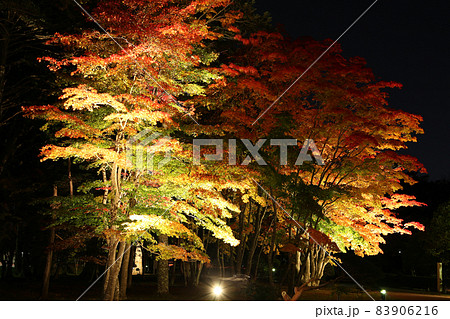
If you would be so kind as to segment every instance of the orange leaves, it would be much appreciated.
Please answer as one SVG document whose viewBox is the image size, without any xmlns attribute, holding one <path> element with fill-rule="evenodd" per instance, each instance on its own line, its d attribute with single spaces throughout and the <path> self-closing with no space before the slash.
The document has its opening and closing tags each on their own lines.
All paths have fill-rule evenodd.
<svg viewBox="0 0 450 319">
<path fill-rule="evenodd" d="M 421 231 L 424 231 L 425 230 L 425 226 L 417 222 L 410 222 L 405 224 L 405 227 L 413 227 Z"/>
<path fill-rule="evenodd" d="M 312 228 L 308 228 L 307 230 L 310 240 L 311 243 L 316 243 L 330 251 L 339 252 L 340 250 L 336 244 L 331 240 L 329 236 L 328 236 L 324 233 L 316 230 Z"/>
<path fill-rule="evenodd" d="M 280 251 L 285 252 L 291 253 L 295 253 L 299 251 L 301 251 L 302 250 L 295 245 L 291 243 L 288 243 L 284 245 L 280 248 Z"/>
<path fill-rule="evenodd" d="M 59 138 L 64 137 L 75 139 L 80 138 L 87 139 L 87 135 L 82 131 L 75 129 L 64 128 L 55 133 L 55 137 Z"/>
<path fill-rule="evenodd" d="M 390 210 L 395 209 L 402 207 L 422 206 L 426 206 L 426 204 L 424 203 L 419 202 L 415 200 L 415 196 L 403 194 L 394 194 L 389 197 L 391 198 L 385 198 L 387 197 L 382 198 L 382 203 L 386 208 Z"/>
</svg>

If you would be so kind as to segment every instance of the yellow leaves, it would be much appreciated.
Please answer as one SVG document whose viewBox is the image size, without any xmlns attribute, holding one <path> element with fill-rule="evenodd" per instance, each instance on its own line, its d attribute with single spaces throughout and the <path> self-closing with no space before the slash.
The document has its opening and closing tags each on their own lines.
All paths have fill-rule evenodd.
<svg viewBox="0 0 450 319">
<path fill-rule="evenodd" d="M 173 237 L 180 238 L 184 238 L 192 242 L 197 248 L 203 249 L 203 244 L 199 237 L 196 235 L 184 225 L 176 221 L 169 220 L 163 216 L 153 215 L 131 215 L 129 218 L 133 221 L 131 222 L 124 223 L 125 231 L 130 234 L 145 231 L 157 231 L 168 236 Z"/>
<path fill-rule="evenodd" d="M 165 218 L 161 216 L 155 215 L 132 215 L 129 217 L 132 222 L 124 223 L 126 231 L 132 232 L 152 229 L 153 230 L 157 230 L 166 235 L 171 236 L 178 237 L 183 234 L 191 233 L 185 226 L 177 222 L 172 221 Z"/>
<path fill-rule="evenodd" d="M 97 90 L 90 88 L 85 85 L 80 85 L 75 88 L 68 88 L 63 90 L 64 94 L 59 99 L 67 99 L 64 103 L 64 107 L 67 109 L 72 109 L 76 111 L 83 111 L 81 110 L 93 111 L 93 109 L 98 108 L 102 106 L 109 106 L 113 108 L 119 112 L 126 112 L 127 110 L 124 104 L 118 102 L 115 98 L 110 95 L 106 93 L 97 93 Z"/>
<path fill-rule="evenodd" d="M 175 259 L 185 261 L 189 261 L 194 260 L 199 261 L 203 263 L 209 263 L 210 261 L 207 255 L 203 253 L 196 251 L 189 251 L 182 247 L 173 245 L 168 245 L 161 243 L 156 244 L 158 245 L 153 245 L 149 247 L 149 250 L 157 255 L 157 260 L 164 260 Z"/>
<path fill-rule="evenodd" d="M 168 113 L 160 111 L 151 111 L 140 109 L 138 109 L 131 112 L 123 113 L 114 113 L 109 115 L 104 118 L 105 121 L 117 122 L 118 121 L 123 122 L 127 121 L 134 122 L 139 122 L 137 123 L 145 122 L 155 126 L 159 122 L 163 123 L 164 122 L 168 122 L 172 123 L 171 117 Z"/>
<path fill-rule="evenodd" d="M 127 165 L 125 156 L 114 151 L 114 150 L 98 147 L 92 144 L 85 143 L 79 147 L 74 147 L 70 146 L 66 147 L 62 147 L 54 145 L 47 145 L 41 149 L 40 157 L 42 157 L 41 161 L 50 160 L 55 160 L 61 158 L 67 158 L 71 157 L 78 158 L 90 161 L 96 160 L 102 163 L 109 163 L 116 162 L 119 166 L 124 167 Z"/>
</svg>

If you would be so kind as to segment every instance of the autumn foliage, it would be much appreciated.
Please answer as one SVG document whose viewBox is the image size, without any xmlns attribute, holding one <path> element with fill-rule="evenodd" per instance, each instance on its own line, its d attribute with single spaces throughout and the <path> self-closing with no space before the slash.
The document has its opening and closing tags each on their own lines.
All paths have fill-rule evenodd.
<svg viewBox="0 0 450 319">
<path fill-rule="evenodd" d="M 122 1 L 100 1 L 92 15 L 105 30 L 87 30 L 75 35 L 56 34 L 49 43 L 65 48 L 64 58 L 47 57 L 40 59 L 61 76 L 62 94 L 54 105 L 34 106 L 23 109 L 28 117 L 44 119 L 44 127 L 59 141 L 41 148 L 41 160 L 56 160 L 68 158 L 98 174 L 98 179 L 85 181 L 78 189 L 78 194 L 59 208 L 58 223 L 94 228 L 96 236 L 106 239 L 109 249 L 108 264 L 125 251 L 126 243 L 139 241 L 161 260 L 174 259 L 207 263 L 212 259 L 206 254 L 205 243 L 214 242 L 239 272 L 246 255 L 248 274 L 252 271 L 252 259 L 258 245 L 269 258 L 269 266 L 277 254 L 287 253 L 291 262 L 288 271 L 296 271 L 295 280 L 317 285 L 327 264 L 339 262 L 333 255 L 350 250 L 361 256 L 381 253 L 385 236 L 393 233 L 410 234 L 410 228 L 424 229 L 416 222 L 405 222 L 393 212 L 399 207 L 421 205 L 414 197 L 398 193 L 404 183 L 415 183 L 409 172 L 425 171 L 415 158 L 397 153 L 423 131 L 420 127 L 421 117 L 388 107 L 388 90 L 402 87 L 399 83 L 378 81 L 362 58 L 344 58 L 339 46 L 334 47 L 269 109 L 265 111 L 330 44 L 307 38 L 292 40 L 276 32 L 257 32 L 245 37 L 238 27 L 243 15 L 229 0 L 175 1 L 126 0 Z M 313 139 L 325 162 L 323 166 L 310 162 L 295 166 L 295 157 L 289 156 L 287 165 L 279 165 L 279 148 L 266 145 L 261 150 L 269 166 L 247 165 L 228 166 L 226 162 L 192 162 L 192 141 L 194 137 L 251 139 L 254 143 L 259 138 L 297 139 L 298 145 L 289 147 L 297 155 L 305 139 Z M 148 171 L 127 158 L 127 141 L 143 132 L 157 136 L 147 145 L 135 147 L 134 151 L 149 152 L 158 163 L 170 151 L 172 161 L 161 167 L 155 165 Z M 105 299 L 117 299 L 118 271 L 113 266 L 104 287 Z M 235 48 L 222 55 L 216 52 L 214 43 L 224 38 Z M 162 235 L 170 237 L 169 245 L 157 239 Z"/>
</svg>

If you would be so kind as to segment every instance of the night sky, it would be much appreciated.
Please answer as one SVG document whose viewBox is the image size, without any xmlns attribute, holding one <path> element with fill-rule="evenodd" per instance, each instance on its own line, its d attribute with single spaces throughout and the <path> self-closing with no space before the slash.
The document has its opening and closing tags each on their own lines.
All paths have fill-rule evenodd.
<svg viewBox="0 0 450 319">
<path fill-rule="evenodd" d="M 347 57 L 360 56 L 366 59 L 369 67 L 373 69 L 375 76 L 380 80 L 401 82 L 404 88 L 390 91 L 390 107 L 401 109 L 411 113 L 422 115 L 424 119 L 422 126 L 426 133 L 418 136 L 418 143 L 411 143 L 409 148 L 405 153 L 417 157 L 427 168 L 431 180 L 450 178 L 449 160 L 450 156 L 449 100 L 450 96 L 450 7 L 449 1 L 387 0 L 379 0 L 339 41 L 343 49 L 343 55 Z M 274 1 L 256 0 L 256 6 L 260 12 L 270 11 L 274 25 L 282 25 L 289 36 L 295 38 L 299 36 L 311 36 L 317 40 L 330 39 L 335 40 L 372 4 L 375 0 L 317 0 L 311 1 L 280 0 Z"/>
</svg>

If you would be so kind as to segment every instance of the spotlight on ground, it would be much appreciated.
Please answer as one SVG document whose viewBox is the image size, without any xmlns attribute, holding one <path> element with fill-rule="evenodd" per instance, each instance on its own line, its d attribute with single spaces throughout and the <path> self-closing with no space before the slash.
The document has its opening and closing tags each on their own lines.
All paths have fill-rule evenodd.
<svg viewBox="0 0 450 319">
<path fill-rule="evenodd" d="M 223 291 L 222 287 L 218 286 L 215 286 L 213 289 L 213 294 L 217 297 L 219 297 L 223 292 Z"/>
<path fill-rule="evenodd" d="M 386 299 L 386 295 L 387 291 L 384 289 L 383 288 L 380 292 L 381 296 L 381 298 L 384 302 Z"/>
</svg>

